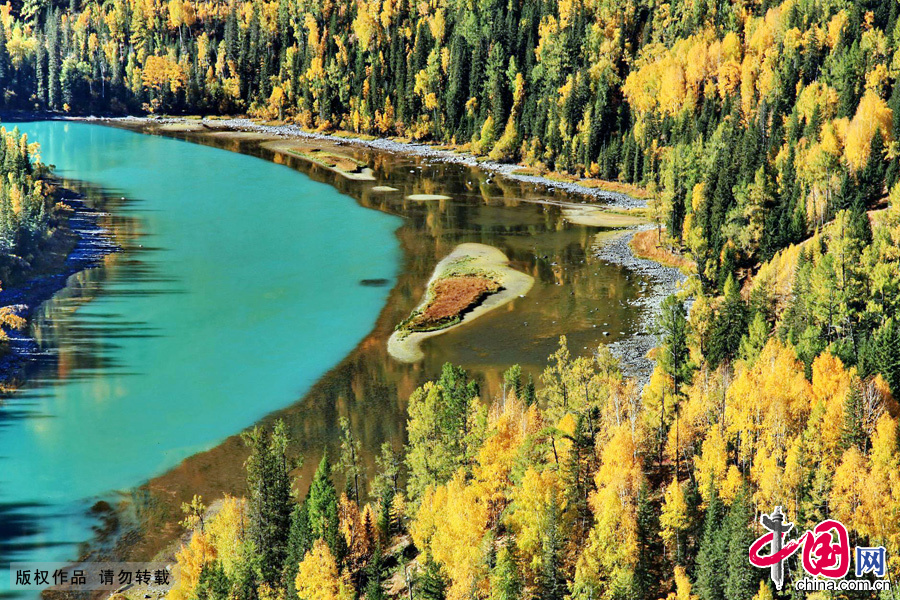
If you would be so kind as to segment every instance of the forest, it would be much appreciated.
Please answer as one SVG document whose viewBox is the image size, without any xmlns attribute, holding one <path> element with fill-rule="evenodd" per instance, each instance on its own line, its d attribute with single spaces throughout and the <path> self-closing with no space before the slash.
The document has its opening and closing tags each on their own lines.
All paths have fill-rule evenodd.
<svg viewBox="0 0 900 600">
<path fill-rule="evenodd" d="M 588 0 L 461 1 L 358 0 L 346 3 L 317 0 L 230 1 L 154 0 L 81 1 L 15 0 L 0 7 L 0 108 L 78 114 L 242 114 L 293 122 L 309 128 L 451 143 L 498 161 L 519 161 L 537 168 L 639 184 L 651 189 L 657 221 L 666 225 L 672 244 L 693 254 L 705 290 L 722 292 L 729 275 L 741 280 L 746 271 L 789 244 L 802 241 L 844 209 L 856 217 L 876 206 L 896 181 L 900 167 L 894 134 L 900 100 L 896 78 L 898 2 L 827 0 L 746 1 L 698 0 L 671 2 Z"/>
<path fill-rule="evenodd" d="M 344 418 L 339 456 L 323 456 L 304 498 L 292 493 L 292 469 L 299 464 L 281 423 L 270 432 L 258 428 L 246 434 L 248 498 L 226 497 L 218 510 L 210 513 L 200 497 L 183 506 L 191 536 L 176 555 L 180 577 L 170 596 L 173 600 L 242 598 L 315 600 L 405 598 L 464 600 L 573 599 L 758 600 L 807 596 L 803 591 L 776 594 L 765 572 L 746 560 L 759 512 L 779 503 L 801 529 L 830 516 L 848 524 L 854 543 L 886 546 L 894 582 L 900 566 L 900 454 L 897 403 L 881 375 L 865 377 L 825 350 L 812 362 L 810 379 L 792 345 L 750 331 L 732 370 L 660 360 L 652 385 L 642 393 L 634 381 L 623 376 L 616 360 L 602 344 L 590 357 L 573 357 L 563 337 L 535 389 L 515 366 L 504 374 L 503 393 L 487 405 L 480 399 L 478 386 L 463 369 L 446 364 L 439 379 L 417 389 L 409 401 L 408 442 L 401 450 L 385 443 L 370 481 L 360 465 L 360 446 Z M 693 327 L 686 321 L 682 303 L 672 297 L 660 319 L 661 351 L 672 357 L 693 352 Z"/>
<path fill-rule="evenodd" d="M 38 247 L 50 227 L 51 199 L 50 186 L 44 178 L 44 168 L 36 154 L 38 149 L 36 145 L 29 145 L 27 138 L 16 130 L 8 131 L 0 126 L 0 254 L 4 261 L 17 257 L 26 257 Z"/>
<path fill-rule="evenodd" d="M 518 162 L 543 171 L 614 180 L 645 187 L 663 244 L 697 264 L 686 288 L 661 306 L 653 376 L 641 390 L 603 346 L 585 357 L 571 354 L 564 338 L 539 380 L 529 384 L 515 366 L 507 372 L 503 394 L 487 399 L 464 371 L 451 365 L 410 397 L 406 445 L 383 447 L 377 473 L 369 477 L 359 464 L 359 443 L 345 422 L 340 456 L 324 457 L 304 497 L 296 497 L 291 472 L 298 461 L 282 428 L 248 433 L 247 498 L 228 498 L 211 518 L 200 497 L 184 507 L 191 537 L 177 555 L 181 576 L 172 599 L 312 600 L 399 597 L 438 599 L 601 599 L 744 600 L 808 596 L 787 587 L 780 593 L 747 560 L 747 548 L 759 533 L 758 515 L 780 504 L 798 531 L 833 517 L 850 527 L 852 544 L 887 548 L 890 581 L 900 584 L 900 323 L 900 146 L 895 138 L 900 118 L 900 4 L 894 0 L 673 0 L 430 0 L 231 0 L 19 0 L 0 6 L 0 109 L 68 114 L 244 114 L 325 132 L 345 132 L 451 144 L 493 161 Z M 3 248 L 25 243 L 44 209 L 30 177 L 26 143 L 5 134 Z"/>
<path fill-rule="evenodd" d="M 27 276 L 43 266 L 51 252 L 63 246 L 63 256 L 68 253 L 69 247 L 59 226 L 71 212 L 70 207 L 54 200 L 53 187 L 45 178 L 44 167 L 36 155 L 37 147 L 28 143 L 27 137 L 16 130 L 9 131 L 0 126 L 0 285 L 18 284 Z M 22 328 L 25 323 L 13 307 L 0 307 L 0 355 L 7 351 L 8 330 Z"/>
</svg>

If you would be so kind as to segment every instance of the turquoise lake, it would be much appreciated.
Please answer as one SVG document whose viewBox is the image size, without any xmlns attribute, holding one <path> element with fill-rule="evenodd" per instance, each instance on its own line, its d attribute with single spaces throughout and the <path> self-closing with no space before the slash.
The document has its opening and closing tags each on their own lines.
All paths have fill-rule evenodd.
<svg viewBox="0 0 900 600">
<path fill-rule="evenodd" d="M 111 264 L 88 273 L 55 300 L 54 319 L 66 321 L 67 339 L 41 341 L 51 353 L 66 344 L 68 356 L 90 355 L 91 360 L 56 361 L 52 375 L 38 373 L 0 409 L 0 587 L 8 591 L 5 562 L 74 559 L 97 521 L 86 514 L 98 499 L 114 500 L 116 491 L 130 489 L 302 397 L 316 380 L 348 354 L 372 328 L 398 275 L 402 255 L 395 233 L 403 219 L 360 206 L 355 200 L 286 166 L 215 148 L 93 124 L 57 121 L 14 124 L 40 145 L 42 158 L 62 178 L 89 182 L 119 200 L 114 212 L 128 223 L 122 252 L 109 258 Z M 386 279 L 382 287 L 361 285 L 362 280 Z M 77 294 L 78 287 L 90 287 L 88 303 Z M 51 337 L 52 326 L 36 334 Z"/>
</svg>

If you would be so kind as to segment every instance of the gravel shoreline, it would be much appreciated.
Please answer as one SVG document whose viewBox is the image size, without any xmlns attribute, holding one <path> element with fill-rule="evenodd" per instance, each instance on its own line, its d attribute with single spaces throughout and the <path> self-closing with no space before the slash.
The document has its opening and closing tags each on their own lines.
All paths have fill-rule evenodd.
<svg viewBox="0 0 900 600">
<path fill-rule="evenodd" d="M 258 124 L 250 119 L 235 118 L 229 119 L 207 119 L 193 120 L 178 118 L 117 117 L 77 117 L 72 120 L 156 124 L 198 124 L 211 128 L 219 128 L 247 132 L 259 133 L 281 138 L 299 138 L 322 141 L 337 142 L 364 147 L 386 152 L 419 156 L 433 160 L 479 168 L 493 175 L 538 185 L 551 190 L 561 190 L 604 201 L 604 207 L 614 209 L 646 208 L 646 201 L 637 199 L 624 194 L 584 186 L 574 182 L 557 181 L 545 177 L 515 173 L 522 165 L 487 161 L 478 161 L 472 154 L 440 149 L 429 145 L 378 138 L 369 140 L 307 131 L 296 125 L 280 125 L 274 126 Z"/>
<path fill-rule="evenodd" d="M 595 256 L 610 263 L 623 266 L 631 271 L 647 277 L 652 281 L 650 293 L 635 300 L 631 303 L 641 308 L 644 315 L 641 332 L 634 334 L 626 340 L 617 341 L 609 344 L 611 352 L 620 359 L 623 373 L 637 379 L 641 388 L 648 382 L 652 373 L 654 364 L 646 355 L 657 345 L 657 339 L 653 331 L 656 318 L 664 299 L 677 291 L 687 278 L 680 270 L 649 260 L 635 256 L 629 244 L 636 232 L 652 229 L 654 225 L 645 225 L 627 231 L 607 241 L 595 250 Z"/>
</svg>

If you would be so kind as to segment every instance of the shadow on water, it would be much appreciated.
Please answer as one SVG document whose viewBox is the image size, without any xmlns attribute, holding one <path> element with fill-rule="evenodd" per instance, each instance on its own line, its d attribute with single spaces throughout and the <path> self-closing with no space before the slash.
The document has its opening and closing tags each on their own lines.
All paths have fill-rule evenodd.
<svg viewBox="0 0 900 600">
<path fill-rule="evenodd" d="M 45 401 L 54 398 L 51 388 L 69 382 L 87 382 L 111 376 L 126 377 L 133 375 L 116 356 L 116 339 L 157 337 L 157 333 L 144 323 L 126 319 L 113 312 L 96 311 L 87 316 L 77 310 L 101 295 L 109 296 L 134 294 L 147 296 L 181 293 L 175 280 L 160 275 L 158 267 L 142 258 L 146 253 L 159 252 L 165 249 L 141 245 L 138 222 L 127 208 L 128 201 L 117 191 L 103 190 L 82 182 L 63 179 L 61 185 L 79 194 L 87 206 L 101 213 L 97 223 L 110 233 L 122 252 L 106 254 L 97 267 L 77 272 L 69 277 L 64 288 L 34 310 L 27 337 L 17 342 L 25 348 L 30 359 L 26 364 L 24 377 L 29 382 L 27 387 L 0 396 L 0 431 L 18 420 L 36 421 L 55 418 L 45 410 Z M 48 539 L 49 531 L 45 524 L 52 518 L 82 518 L 83 507 L 60 507 L 38 502 L 3 502 L 4 490 L 0 486 L 0 565 L 4 565 L 22 556 L 32 556 L 35 550 L 72 546 L 74 541 Z M 92 509 L 86 517 L 95 521 L 96 542 L 107 535 L 110 516 Z M 1 591 L 0 598 L 19 598 L 21 594 Z M 92 500 L 95 508 L 103 502 Z M 7 577 L 5 567 L 0 576 Z M 4 448 L 7 454 L 15 448 Z"/>
<path fill-rule="evenodd" d="M 37 549 L 47 549 L 55 547 L 69 545 L 69 542 L 46 540 L 41 537 L 43 531 L 41 520 L 47 513 L 50 506 L 46 504 L 30 502 L 31 503 L 0 503 L 0 566 L 17 560 L 20 554 Z"/>
</svg>

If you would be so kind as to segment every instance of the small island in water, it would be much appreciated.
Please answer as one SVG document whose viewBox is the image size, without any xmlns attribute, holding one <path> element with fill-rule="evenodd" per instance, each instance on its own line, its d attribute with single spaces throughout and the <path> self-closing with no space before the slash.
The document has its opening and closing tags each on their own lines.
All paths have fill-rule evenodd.
<svg viewBox="0 0 900 600">
<path fill-rule="evenodd" d="M 392 357 L 403 362 L 417 362 L 425 357 L 419 346 L 427 338 L 443 333 L 472 320 L 527 293 L 534 283 L 533 277 L 510 267 L 508 258 L 502 251 L 491 246 L 475 243 L 464 243 L 459 245 L 447 256 L 438 263 L 428 284 L 423 300 L 410 316 L 398 325 L 388 341 L 388 350 Z"/>
</svg>

